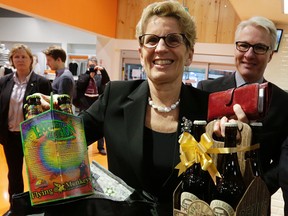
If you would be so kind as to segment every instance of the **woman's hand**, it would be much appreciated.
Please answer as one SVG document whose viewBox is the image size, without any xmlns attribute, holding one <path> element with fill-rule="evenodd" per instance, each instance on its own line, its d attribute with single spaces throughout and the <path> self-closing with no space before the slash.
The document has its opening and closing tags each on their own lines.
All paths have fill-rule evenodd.
<svg viewBox="0 0 288 216">
<path fill-rule="evenodd" d="M 50 109 L 50 102 L 51 96 L 49 95 L 45 95 L 41 93 L 35 93 L 32 95 L 36 95 L 40 96 L 41 100 L 39 101 L 41 101 L 41 105 L 43 110 L 47 110 Z M 58 95 L 56 94 L 54 95 L 53 96 L 53 103 L 56 107 L 58 103 Z"/>
</svg>

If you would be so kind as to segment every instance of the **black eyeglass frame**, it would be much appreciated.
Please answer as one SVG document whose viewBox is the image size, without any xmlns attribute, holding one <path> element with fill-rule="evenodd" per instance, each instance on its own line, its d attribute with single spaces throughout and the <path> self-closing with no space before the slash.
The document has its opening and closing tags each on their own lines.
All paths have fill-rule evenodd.
<svg viewBox="0 0 288 216">
<path fill-rule="evenodd" d="M 160 36 L 153 34 L 144 34 L 138 37 L 139 41 L 139 43 L 140 45 L 150 49 L 154 49 L 159 43 L 160 39 L 163 39 L 166 45 L 170 48 L 175 48 L 181 45 L 181 42 L 179 45 L 175 46 L 171 46 L 167 44 L 166 39 L 169 35 L 181 35 L 183 40 L 183 44 L 187 46 L 188 47 L 190 47 L 188 41 L 188 40 L 185 35 L 184 33 L 170 33 L 164 36 Z M 154 46 L 148 47 L 144 45 L 144 40 L 143 42 L 142 38 L 147 35 L 151 35 L 154 36 L 158 38 L 158 41 Z"/>
<path fill-rule="evenodd" d="M 270 51 L 271 47 L 263 44 L 256 44 L 252 45 L 249 43 L 241 41 L 237 41 L 235 42 L 236 48 L 237 50 L 241 52 L 246 52 L 252 47 L 254 53 L 258 55 L 263 55 L 267 53 L 269 49 Z M 255 51 L 255 47 L 258 47 L 256 46 L 260 46 L 264 48 L 265 47 L 266 51 L 262 53 L 261 51 L 260 53 Z M 238 48 L 241 46 L 238 45 L 239 43 L 247 45 L 248 48 L 246 50 L 242 50 Z"/>
</svg>

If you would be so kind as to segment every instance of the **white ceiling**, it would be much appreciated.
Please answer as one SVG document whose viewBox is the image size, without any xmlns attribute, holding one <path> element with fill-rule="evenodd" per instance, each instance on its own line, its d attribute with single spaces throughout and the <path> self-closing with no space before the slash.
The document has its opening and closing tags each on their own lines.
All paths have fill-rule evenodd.
<svg viewBox="0 0 288 216">
<path fill-rule="evenodd" d="M 229 0 L 234 9 L 240 18 L 242 20 L 247 19 L 253 16 L 263 16 L 273 21 L 276 25 L 279 24 L 284 24 L 288 25 L 288 15 L 283 13 L 283 0 Z"/>
</svg>

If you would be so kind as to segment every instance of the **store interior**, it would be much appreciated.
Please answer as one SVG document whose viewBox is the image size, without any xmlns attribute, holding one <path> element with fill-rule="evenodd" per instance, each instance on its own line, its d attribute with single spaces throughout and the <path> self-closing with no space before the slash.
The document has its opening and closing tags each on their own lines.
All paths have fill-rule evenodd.
<svg viewBox="0 0 288 216">
<path fill-rule="evenodd" d="M 138 43 L 134 36 L 135 32 L 135 26 L 139 15 L 143 7 L 150 2 L 132 1 L 131 4 L 124 4 L 126 0 L 119 0 L 115 6 L 114 3 L 107 9 L 107 3 L 101 2 L 97 6 L 103 8 L 101 13 L 106 10 L 112 12 L 116 10 L 117 15 L 116 21 L 101 19 L 102 22 L 92 23 L 88 25 L 80 20 L 75 24 L 75 18 L 79 16 L 77 13 L 72 15 L 66 14 L 60 17 L 53 17 L 53 14 L 48 14 L 44 11 L 37 8 L 37 4 L 30 8 L 28 8 L 23 5 L 16 5 L 3 2 L 0 23 L 2 31 L 0 42 L 5 45 L 8 49 L 16 42 L 22 42 L 28 45 L 38 56 L 39 62 L 42 70 L 47 69 L 44 56 L 41 51 L 52 44 L 56 44 L 61 45 L 68 55 L 67 65 L 72 62 L 79 64 L 77 75 L 86 68 L 81 66 L 81 61 L 91 55 L 96 55 L 101 63 L 109 73 L 111 80 L 128 79 L 132 78 L 132 71 L 136 77 L 141 75 L 142 71 L 137 51 L 138 47 Z M 240 20 L 253 15 L 253 11 L 242 9 L 250 3 L 246 0 L 240 4 L 235 1 L 227 0 L 216 2 L 208 0 L 203 3 L 203 1 L 196 0 L 192 1 L 181 1 L 193 15 L 197 21 L 198 34 L 192 66 L 187 67 L 183 81 L 196 85 L 198 80 L 218 77 L 225 73 L 235 70 L 233 57 L 234 51 L 234 47 L 233 43 L 234 31 L 232 31 Z M 267 13 L 267 8 L 275 8 L 276 12 L 280 6 L 278 3 L 273 5 L 267 3 L 257 10 L 257 15 L 267 15 L 268 19 L 272 15 L 278 29 L 283 29 L 283 33 L 278 51 L 274 54 L 273 59 L 268 66 L 265 73 L 265 78 L 275 83 L 285 90 L 288 90 L 288 76 L 286 72 L 287 50 L 287 30 L 288 32 L 287 22 L 280 13 Z M 87 18 L 96 18 L 100 14 L 93 15 L 89 14 L 85 11 L 79 13 L 87 14 Z M 130 10 L 136 12 L 128 16 L 126 12 Z M 109 24 L 104 28 L 98 29 L 104 23 Z M 68 8 L 74 6 L 72 4 L 65 6 Z M 114 28 L 114 32 L 107 32 Z M 17 28 L 11 28 L 11 26 L 17 26 Z"/>
</svg>

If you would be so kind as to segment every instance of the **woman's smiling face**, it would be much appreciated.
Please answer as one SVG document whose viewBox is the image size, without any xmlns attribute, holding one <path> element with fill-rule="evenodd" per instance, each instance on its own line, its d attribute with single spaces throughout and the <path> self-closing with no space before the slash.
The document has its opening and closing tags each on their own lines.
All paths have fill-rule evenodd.
<svg viewBox="0 0 288 216">
<path fill-rule="evenodd" d="M 162 83 L 170 83 L 182 81 L 182 77 L 184 69 L 184 66 L 187 66 L 191 64 L 193 55 L 193 49 L 189 48 L 183 43 L 176 47 L 172 48 L 168 47 L 164 41 L 164 39 L 160 39 L 156 47 L 152 48 L 148 48 L 142 45 L 139 49 L 141 63 L 145 70 L 148 79 L 155 83 L 161 84 Z M 148 21 L 146 26 L 146 30 L 143 34 L 152 34 L 156 35 L 160 37 L 165 36 L 172 33 L 182 33 L 180 28 L 176 19 L 172 17 L 164 17 L 152 16 Z"/>
</svg>

